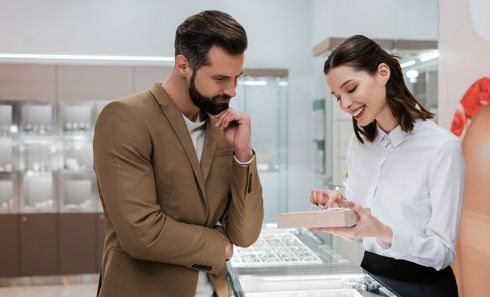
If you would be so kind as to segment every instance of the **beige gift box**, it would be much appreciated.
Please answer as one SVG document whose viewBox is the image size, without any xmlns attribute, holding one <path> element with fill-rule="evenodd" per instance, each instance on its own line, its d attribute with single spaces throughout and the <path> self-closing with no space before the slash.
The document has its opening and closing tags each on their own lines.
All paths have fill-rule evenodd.
<svg viewBox="0 0 490 297">
<path fill-rule="evenodd" d="M 277 215 L 277 228 L 305 228 L 328 227 L 346 227 L 356 225 L 359 219 L 356 213 L 351 208 L 338 208 L 336 209 L 330 209 L 295 212 L 281 213 Z"/>
</svg>

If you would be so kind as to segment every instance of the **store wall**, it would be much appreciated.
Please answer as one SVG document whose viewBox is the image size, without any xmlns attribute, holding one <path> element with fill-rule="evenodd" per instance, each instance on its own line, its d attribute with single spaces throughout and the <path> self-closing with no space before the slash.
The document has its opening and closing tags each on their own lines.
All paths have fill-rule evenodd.
<svg viewBox="0 0 490 297">
<path fill-rule="evenodd" d="M 328 37 L 345 37 L 356 34 L 362 34 L 370 37 L 381 38 L 437 40 L 437 16 L 438 0 L 378 0 L 374 1 L 352 0 L 336 1 L 338 0 L 313 0 L 313 44 L 316 44 Z"/>
<path fill-rule="evenodd" d="M 439 68 L 439 98 L 440 124 L 449 129 L 456 108 L 468 87 L 481 77 L 490 77 L 490 20 L 487 15 L 490 10 L 490 2 L 486 0 L 446 0 L 440 1 L 439 16 L 439 49 L 440 53 Z M 474 182 L 488 180 L 488 177 L 479 176 L 476 180 L 474 174 L 479 169 L 472 167 L 467 167 L 467 174 L 466 186 L 473 186 L 473 189 L 465 189 L 465 194 L 456 260 L 453 266 L 457 277 L 461 296 L 488 296 L 490 285 L 488 281 L 490 273 L 490 194 L 484 191 L 474 192 L 477 186 L 483 187 L 485 186 Z M 465 155 L 469 152 L 483 152 L 484 148 L 466 148 Z M 490 154 L 481 153 L 480 158 L 490 158 Z M 483 139 L 477 143 L 484 144 Z M 470 156 L 464 155 L 467 160 Z"/>
<path fill-rule="evenodd" d="M 444 127 L 449 128 L 456 108 L 465 92 L 473 82 L 484 76 L 490 76 L 490 20 L 487 15 L 490 10 L 490 2 L 485 0 L 449 0 L 440 2 L 439 15 L 439 49 L 440 53 L 439 64 L 439 123 Z"/>
<path fill-rule="evenodd" d="M 230 13 L 246 28 L 249 38 L 249 48 L 246 54 L 245 68 L 280 68 L 289 70 L 289 115 L 288 154 L 289 162 L 288 205 L 291 210 L 305 209 L 308 205 L 307 199 L 309 190 L 313 187 L 310 142 L 308 121 L 301 120 L 310 117 L 312 96 L 311 49 L 311 1 L 279 0 L 262 1 L 258 0 L 244 1 L 233 0 L 193 1 L 148 0 L 143 2 L 126 0 L 88 1 L 9 1 L 2 0 L 0 12 L 0 53 L 75 54 L 162 56 L 173 56 L 173 44 L 175 28 L 188 16 L 205 9 L 219 9 Z"/>
</svg>

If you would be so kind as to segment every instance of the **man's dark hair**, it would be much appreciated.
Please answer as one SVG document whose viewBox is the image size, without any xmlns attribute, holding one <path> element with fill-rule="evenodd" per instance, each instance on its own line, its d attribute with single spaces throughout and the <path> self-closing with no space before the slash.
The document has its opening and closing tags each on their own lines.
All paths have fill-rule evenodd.
<svg viewBox="0 0 490 297">
<path fill-rule="evenodd" d="M 236 55 L 241 54 L 247 49 L 247 38 L 245 30 L 236 20 L 226 13 L 215 10 L 206 10 L 187 18 L 176 30 L 175 45 L 175 56 L 182 55 L 189 61 L 190 65 L 194 71 L 198 70 L 201 66 L 207 63 L 207 56 L 209 49 L 213 46 L 217 46 L 221 48 L 231 55 Z"/>
</svg>

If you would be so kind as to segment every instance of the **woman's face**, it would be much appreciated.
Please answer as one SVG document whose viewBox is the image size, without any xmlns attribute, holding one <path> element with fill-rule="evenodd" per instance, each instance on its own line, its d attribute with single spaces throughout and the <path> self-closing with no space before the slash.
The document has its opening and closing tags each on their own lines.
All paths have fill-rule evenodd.
<svg viewBox="0 0 490 297">
<path fill-rule="evenodd" d="M 351 66 L 342 65 L 331 69 L 326 76 L 327 82 L 333 94 L 336 98 L 342 110 L 352 115 L 357 121 L 359 125 L 366 126 L 371 123 L 376 119 L 379 122 L 385 122 L 384 117 L 390 117 L 391 113 L 386 103 L 386 84 L 389 78 L 390 70 L 386 64 L 383 63 L 378 66 L 377 72 L 372 75 L 365 71 L 357 71 Z"/>
</svg>

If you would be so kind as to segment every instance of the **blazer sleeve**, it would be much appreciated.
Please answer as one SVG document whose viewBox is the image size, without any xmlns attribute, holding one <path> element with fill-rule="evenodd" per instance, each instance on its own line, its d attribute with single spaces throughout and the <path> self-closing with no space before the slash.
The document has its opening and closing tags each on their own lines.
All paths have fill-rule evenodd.
<svg viewBox="0 0 490 297">
<path fill-rule="evenodd" d="M 203 226 L 183 223 L 174 220 L 163 213 L 158 203 L 153 169 L 151 159 L 152 146 L 151 139 L 143 118 L 139 115 L 126 103 L 122 101 L 113 101 L 106 106 L 97 119 L 93 144 L 94 158 L 94 164 L 100 195 L 103 201 L 106 213 L 113 226 L 122 249 L 132 257 L 138 259 L 180 265 L 196 270 L 203 270 L 217 275 L 223 267 L 225 262 L 225 253 L 224 242 L 217 231 Z"/>
<path fill-rule="evenodd" d="M 233 244 L 242 247 L 247 247 L 253 244 L 257 239 L 260 233 L 263 221 L 264 211 L 263 207 L 262 188 L 259 177 L 256 164 L 256 157 L 249 166 L 242 166 L 233 159 L 231 183 L 231 200 L 222 220 L 222 225 L 230 240 Z"/>
</svg>

